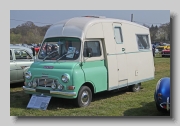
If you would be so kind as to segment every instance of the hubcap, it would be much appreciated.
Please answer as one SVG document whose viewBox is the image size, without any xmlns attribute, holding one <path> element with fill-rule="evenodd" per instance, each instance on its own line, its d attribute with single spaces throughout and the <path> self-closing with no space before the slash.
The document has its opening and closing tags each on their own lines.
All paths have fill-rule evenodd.
<svg viewBox="0 0 180 126">
<path fill-rule="evenodd" d="M 81 98 L 81 102 L 85 105 L 88 103 L 89 99 L 89 95 L 87 91 L 84 91 L 82 94 Z"/>
<path fill-rule="evenodd" d="M 139 88 L 139 84 L 136 84 L 135 86 L 135 90 L 139 90 L 140 86 Z"/>
</svg>

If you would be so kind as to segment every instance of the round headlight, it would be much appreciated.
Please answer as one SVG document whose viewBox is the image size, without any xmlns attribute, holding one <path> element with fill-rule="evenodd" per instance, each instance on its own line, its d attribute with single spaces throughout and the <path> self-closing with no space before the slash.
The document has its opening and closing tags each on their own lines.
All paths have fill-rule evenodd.
<svg viewBox="0 0 180 126">
<path fill-rule="evenodd" d="M 70 80 L 70 78 L 69 74 L 63 74 L 61 79 L 62 79 L 63 82 L 66 83 Z"/>
<path fill-rule="evenodd" d="M 29 71 L 25 73 L 25 78 L 30 79 L 31 79 L 31 75 L 32 76 L 30 71 Z"/>
<path fill-rule="evenodd" d="M 36 86 L 37 88 L 37 85 L 36 78 L 33 82 L 32 86 L 35 88 Z"/>
<path fill-rule="evenodd" d="M 63 85 L 59 84 L 61 85 L 58 85 L 58 89 L 61 90 L 63 89 Z"/>
<path fill-rule="evenodd" d="M 52 83 L 51 88 L 54 89 L 56 88 L 56 84 L 54 83 Z"/>
<path fill-rule="evenodd" d="M 31 87 L 32 86 L 32 82 L 28 82 L 28 86 Z"/>
</svg>

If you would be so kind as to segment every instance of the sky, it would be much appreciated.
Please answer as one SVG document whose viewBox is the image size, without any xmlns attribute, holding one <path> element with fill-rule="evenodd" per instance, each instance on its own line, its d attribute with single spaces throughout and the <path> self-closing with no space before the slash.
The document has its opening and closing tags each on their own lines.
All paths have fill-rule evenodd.
<svg viewBox="0 0 180 126">
<path fill-rule="evenodd" d="M 156 25 L 159 26 L 162 24 L 169 23 L 170 21 L 170 10 L 10 10 L 10 28 L 14 28 L 28 21 L 32 21 L 35 25 L 40 26 L 42 26 L 52 24 L 60 21 L 63 20 L 79 16 L 87 16 L 91 15 L 96 16 L 104 16 L 108 18 L 114 18 L 126 20 L 131 21 L 131 15 L 133 15 L 132 20 L 137 23 L 142 25 L 145 24 L 149 26 L 153 25 L 156 26 Z"/>
</svg>

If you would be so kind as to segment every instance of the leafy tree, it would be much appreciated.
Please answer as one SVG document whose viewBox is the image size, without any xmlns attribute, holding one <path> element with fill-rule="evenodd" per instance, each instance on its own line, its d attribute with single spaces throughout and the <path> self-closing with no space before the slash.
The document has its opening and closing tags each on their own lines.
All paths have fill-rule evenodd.
<svg viewBox="0 0 180 126">
<path fill-rule="evenodd" d="M 21 38 L 22 38 L 21 34 L 17 34 L 11 33 L 10 36 L 10 40 L 11 44 L 16 44 L 21 42 Z"/>
<path fill-rule="evenodd" d="M 35 25 L 33 22 L 29 21 L 20 25 L 15 28 L 10 29 L 10 43 L 15 44 L 20 43 L 24 44 L 37 43 L 35 44 L 41 43 L 47 30 L 50 26 L 51 25 L 42 26 L 40 27 Z M 151 41 L 164 41 L 169 42 L 170 40 L 171 31 L 170 27 L 170 23 L 167 23 L 163 24 L 158 27 L 157 25 L 155 26 L 152 24 L 150 28 L 148 25 L 144 24 L 142 25 L 144 26 L 148 28 L 149 28 L 150 32 Z"/>
</svg>

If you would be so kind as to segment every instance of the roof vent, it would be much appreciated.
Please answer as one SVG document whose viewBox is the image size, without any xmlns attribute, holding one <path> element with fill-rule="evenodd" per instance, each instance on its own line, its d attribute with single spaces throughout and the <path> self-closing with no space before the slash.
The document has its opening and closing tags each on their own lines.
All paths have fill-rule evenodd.
<svg viewBox="0 0 180 126">
<path fill-rule="evenodd" d="M 98 18 L 107 18 L 104 16 L 83 16 L 81 17 L 85 17 Z"/>
</svg>

